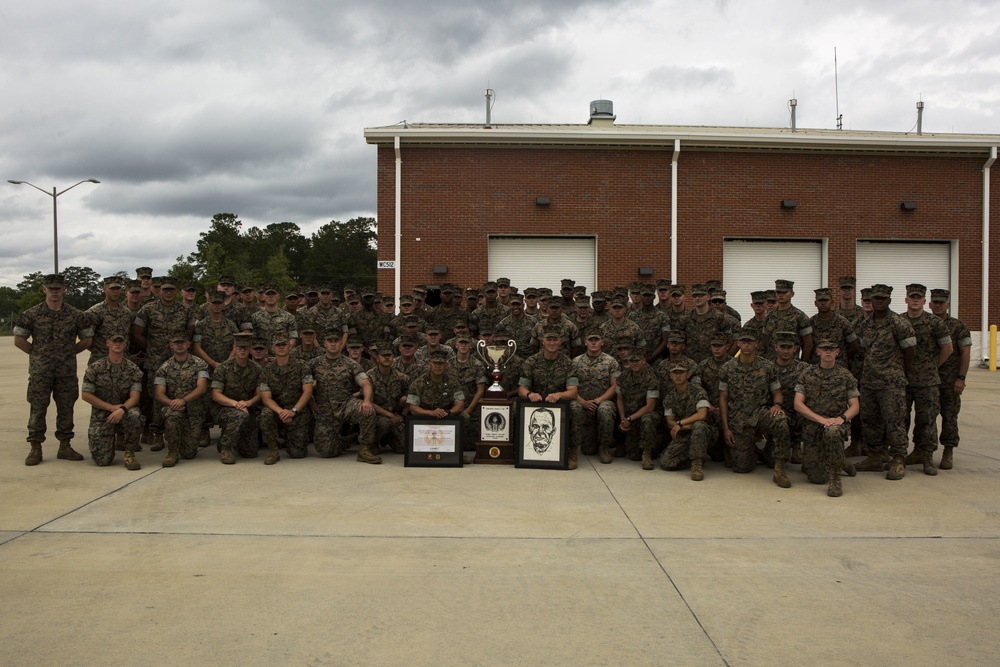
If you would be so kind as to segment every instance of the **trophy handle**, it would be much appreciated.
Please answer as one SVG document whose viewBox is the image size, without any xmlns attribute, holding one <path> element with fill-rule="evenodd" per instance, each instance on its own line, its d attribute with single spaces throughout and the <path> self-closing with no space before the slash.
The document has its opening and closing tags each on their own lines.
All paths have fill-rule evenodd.
<svg viewBox="0 0 1000 667">
<path fill-rule="evenodd" d="M 508 353 L 507 362 L 516 354 L 517 346 L 515 339 L 510 339 L 507 341 L 508 349 Z"/>
</svg>

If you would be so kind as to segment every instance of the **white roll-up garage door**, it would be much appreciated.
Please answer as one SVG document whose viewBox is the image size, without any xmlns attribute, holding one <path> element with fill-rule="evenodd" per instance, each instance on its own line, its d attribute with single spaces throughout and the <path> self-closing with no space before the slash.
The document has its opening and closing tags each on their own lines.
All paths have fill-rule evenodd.
<svg viewBox="0 0 1000 667">
<path fill-rule="evenodd" d="M 584 285 L 590 291 L 597 290 L 596 237 L 584 237 L 525 236 L 519 237 L 491 236 L 489 240 L 488 280 L 495 280 L 499 277 L 508 277 L 512 284 L 522 289 L 526 287 L 548 287 L 559 293 L 562 278 L 574 279 L 578 285 Z"/>
<path fill-rule="evenodd" d="M 741 313 L 743 323 L 754 316 L 750 304 L 752 291 L 773 289 L 775 279 L 794 280 L 795 297 L 792 303 L 810 315 L 815 313 L 814 300 L 814 290 L 824 285 L 824 262 L 822 241 L 743 239 L 728 239 L 724 241 L 723 285 L 727 292 L 727 304 Z"/>
<path fill-rule="evenodd" d="M 879 283 L 894 287 L 892 309 L 897 312 L 904 310 L 905 285 L 913 283 L 924 284 L 929 290 L 937 288 L 951 289 L 951 242 L 900 242 L 858 241 L 856 251 L 856 276 L 859 289 Z M 957 312 L 957 293 L 953 297 L 953 312 Z"/>
</svg>

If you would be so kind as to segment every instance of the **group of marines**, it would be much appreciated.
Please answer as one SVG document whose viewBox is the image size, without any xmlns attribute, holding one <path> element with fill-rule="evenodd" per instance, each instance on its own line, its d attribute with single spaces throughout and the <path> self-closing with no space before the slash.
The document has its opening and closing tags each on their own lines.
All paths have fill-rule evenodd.
<svg viewBox="0 0 1000 667">
<path fill-rule="evenodd" d="M 221 276 L 198 306 L 198 285 L 153 276 L 150 267 L 139 267 L 136 280 L 104 279 L 105 299 L 83 313 L 61 300 L 66 287 L 58 274 L 44 277 L 45 301 L 22 313 L 14 329 L 15 345 L 29 354 L 28 466 L 41 463 L 49 398 L 56 400 L 58 459 L 83 460 L 71 446 L 73 404 L 79 395 L 75 355 L 90 350 L 81 396 L 93 407 L 88 432 L 91 456 L 98 465 L 110 465 L 119 449 L 129 470 L 140 469 L 134 453 L 147 443 L 154 452 L 166 448 L 165 468 L 194 457 L 209 441 L 209 425 L 220 425 L 219 457 L 227 465 L 267 448 L 266 464 L 305 456 L 310 442 L 321 457 L 337 457 L 356 441 L 359 462 L 381 463 L 380 448 L 404 452 L 404 416 L 462 417 L 467 448 L 473 450 L 489 371 L 475 354 L 475 344 L 517 346 L 505 365 L 502 385 L 509 397 L 534 402 L 568 401 L 573 429 L 567 443 L 569 468 L 577 467 L 578 449 L 606 464 L 626 455 L 651 471 L 655 456 L 664 470 L 690 469 L 691 479 L 701 481 L 708 458 L 744 474 L 762 463 L 772 467 L 776 485 L 790 487 L 785 465 L 799 462 L 810 483 L 827 484 L 829 496 L 842 495 L 841 474 L 886 469 L 888 479 L 902 479 L 907 464 L 921 465 L 928 476 L 951 468 L 971 343 L 969 328 L 949 314 L 949 291 L 931 289 L 931 312 L 925 312 L 926 286 L 906 285 L 906 311 L 890 311 L 892 287 L 880 284 L 861 290 L 861 305 L 856 304 L 854 278 L 841 278 L 837 289 L 815 289 L 816 314 L 809 316 L 792 304 L 794 283 L 777 279 L 774 289 L 751 292 L 752 318 L 743 324 L 717 280 L 687 287 L 665 281 L 590 293 L 567 278 L 558 293 L 542 288 L 516 289 L 505 277 L 465 291 L 453 284 L 440 285 L 440 306 L 426 305 L 427 286 L 417 286 L 396 304 L 367 287 L 336 290 L 329 284 L 280 290 L 275 285 L 237 286 L 232 276 Z M 943 455 L 935 468 L 939 414 Z M 911 413 L 914 449 L 907 454 Z M 866 455 L 854 466 L 846 457 Z"/>
</svg>

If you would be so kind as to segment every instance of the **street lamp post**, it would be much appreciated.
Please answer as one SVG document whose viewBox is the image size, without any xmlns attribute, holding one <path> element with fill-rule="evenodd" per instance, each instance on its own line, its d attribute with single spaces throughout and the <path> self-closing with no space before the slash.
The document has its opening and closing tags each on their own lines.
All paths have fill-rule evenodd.
<svg viewBox="0 0 1000 667">
<path fill-rule="evenodd" d="M 52 193 L 46 190 L 26 181 L 12 180 L 8 180 L 8 182 L 15 185 L 28 185 L 52 198 L 53 202 L 53 238 L 54 260 L 54 273 L 59 274 L 58 263 L 58 237 L 57 214 L 57 198 L 69 190 L 83 183 L 91 183 L 98 184 L 101 182 L 96 179 L 86 179 L 57 192 L 56 186 L 52 188 Z"/>
</svg>

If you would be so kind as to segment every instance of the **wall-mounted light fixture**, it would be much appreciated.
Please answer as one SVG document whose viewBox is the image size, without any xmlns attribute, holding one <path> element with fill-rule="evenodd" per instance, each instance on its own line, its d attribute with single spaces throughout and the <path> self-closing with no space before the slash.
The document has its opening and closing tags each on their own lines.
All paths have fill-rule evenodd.
<svg viewBox="0 0 1000 667">
<path fill-rule="evenodd" d="M 443 275 L 448 273 L 448 267 L 445 265 L 433 265 L 433 273 L 437 275 Z"/>
<path fill-rule="evenodd" d="M 900 209 L 904 211 L 912 211 L 917 209 L 917 201 L 904 201 L 900 203 Z"/>
<path fill-rule="evenodd" d="M 646 277 L 652 276 L 654 272 L 652 267 L 638 267 L 638 275 Z"/>
<path fill-rule="evenodd" d="M 797 201 L 793 199 L 783 199 L 780 203 L 781 208 L 785 210 L 791 210 L 797 208 Z"/>
<path fill-rule="evenodd" d="M 535 202 L 537 206 L 549 206 L 551 203 L 550 197 L 544 196 L 537 196 Z"/>
</svg>

